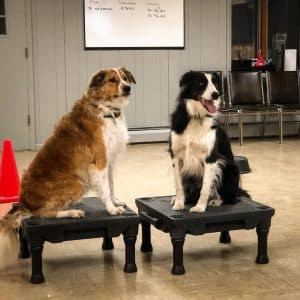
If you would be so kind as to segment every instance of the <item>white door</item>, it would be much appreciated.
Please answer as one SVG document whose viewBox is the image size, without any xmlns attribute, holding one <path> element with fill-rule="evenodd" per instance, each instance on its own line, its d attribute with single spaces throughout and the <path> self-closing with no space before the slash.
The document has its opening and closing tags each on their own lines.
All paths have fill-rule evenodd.
<svg viewBox="0 0 300 300">
<path fill-rule="evenodd" d="M 11 139 L 16 150 L 29 149 L 28 105 L 26 65 L 25 46 L 26 48 L 25 9 L 25 0 L 0 0 L 0 21 L 2 25 L 0 28 L 0 52 L 0 141 L 5 138 Z M 4 21 L 6 28 L 6 35 L 4 27 Z M 6 6 L 3 11 L 3 4 Z"/>
</svg>

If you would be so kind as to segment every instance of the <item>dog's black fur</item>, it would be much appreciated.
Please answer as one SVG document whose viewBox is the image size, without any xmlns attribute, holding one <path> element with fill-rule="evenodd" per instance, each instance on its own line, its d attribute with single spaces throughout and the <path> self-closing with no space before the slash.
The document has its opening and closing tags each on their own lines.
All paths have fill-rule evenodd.
<svg viewBox="0 0 300 300">
<path fill-rule="evenodd" d="M 221 179 L 221 182 L 214 182 L 217 186 L 217 190 L 224 204 L 232 204 L 238 202 L 240 196 L 244 196 L 249 197 L 249 194 L 244 190 L 239 187 L 240 179 L 239 170 L 235 162 L 228 136 L 224 130 L 219 126 L 216 114 L 210 114 L 208 111 L 205 118 L 213 118 L 214 122 L 210 129 L 211 130 L 215 131 L 215 142 L 212 150 L 206 158 L 205 162 L 202 162 L 202 166 L 206 163 L 214 163 L 221 159 L 225 163 L 220 166 L 222 174 L 222 178 L 217 177 L 217 181 Z M 184 133 L 189 123 L 193 117 L 189 113 L 187 107 L 187 99 L 192 99 L 197 100 L 205 91 L 208 84 L 208 80 L 204 73 L 195 71 L 190 71 L 182 76 L 180 83 L 181 90 L 178 97 L 176 109 L 171 116 L 171 131 L 175 132 L 178 136 Z M 196 204 L 200 196 L 202 184 L 202 178 L 193 174 L 183 174 L 181 176 L 185 199 L 185 203 Z M 218 91 L 220 96 L 222 92 L 221 87 L 221 82 L 219 77 L 216 73 L 212 73 L 211 81 Z M 172 139 L 170 135 L 169 144 L 169 151 L 172 159 L 175 155 L 172 150 Z M 198 122 L 204 122 L 200 118 Z"/>
</svg>

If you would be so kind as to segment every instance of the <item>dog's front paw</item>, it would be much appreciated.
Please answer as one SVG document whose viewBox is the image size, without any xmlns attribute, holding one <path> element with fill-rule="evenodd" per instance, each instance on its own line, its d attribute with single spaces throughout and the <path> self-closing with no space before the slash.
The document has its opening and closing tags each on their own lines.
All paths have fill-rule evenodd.
<svg viewBox="0 0 300 300">
<path fill-rule="evenodd" d="M 67 211 L 69 215 L 70 218 L 80 218 L 85 217 L 85 212 L 82 210 L 74 209 L 69 210 Z"/>
<path fill-rule="evenodd" d="M 118 207 L 122 206 L 120 207 L 125 207 L 127 206 L 126 202 L 118 200 L 118 199 L 114 197 L 113 196 L 112 201 L 114 205 L 114 206 Z"/>
<path fill-rule="evenodd" d="M 201 205 L 196 205 L 190 209 L 190 212 L 201 213 L 201 212 L 205 212 L 206 208 L 206 206 L 204 205 L 199 204 Z"/>
<path fill-rule="evenodd" d="M 178 210 L 183 210 L 184 208 L 184 198 L 182 197 L 178 197 L 174 196 L 171 201 L 172 209 L 173 210 L 177 211 Z"/>
<path fill-rule="evenodd" d="M 107 207 L 107 210 L 110 215 L 119 215 L 124 213 L 125 211 L 125 209 L 121 206 L 115 207 L 117 206 L 109 206 L 111 207 Z"/>
<path fill-rule="evenodd" d="M 214 207 L 221 206 L 223 203 L 224 202 L 220 199 L 212 199 L 211 201 L 210 199 L 208 206 L 212 206 Z"/>
</svg>

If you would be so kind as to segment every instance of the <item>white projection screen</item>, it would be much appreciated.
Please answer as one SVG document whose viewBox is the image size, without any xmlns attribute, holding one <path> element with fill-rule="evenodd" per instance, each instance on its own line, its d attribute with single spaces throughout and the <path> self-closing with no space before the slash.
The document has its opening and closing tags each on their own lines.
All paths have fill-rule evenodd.
<svg viewBox="0 0 300 300">
<path fill-rule="evenodd" d="M 184 48 L 184 0 L 84 0 L 84 16 L 85 50 L 89 49 L 144 48 Z"/>
</svg>

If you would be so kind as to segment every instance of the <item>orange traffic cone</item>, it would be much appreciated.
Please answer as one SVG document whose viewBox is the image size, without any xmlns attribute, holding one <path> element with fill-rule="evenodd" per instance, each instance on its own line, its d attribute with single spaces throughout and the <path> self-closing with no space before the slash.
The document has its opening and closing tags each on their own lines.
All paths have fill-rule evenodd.
<svg viewBox="0 0 300 300">
<path fill-rule="evenodd" d="M 20 181 L 16 164 L 13 151 L 12 142 L 9 140 L 4 140 L 2 147 L 2 156 L 0 166 L 0 203 L 4 203 L 19 202 Z"/>
</svg>

